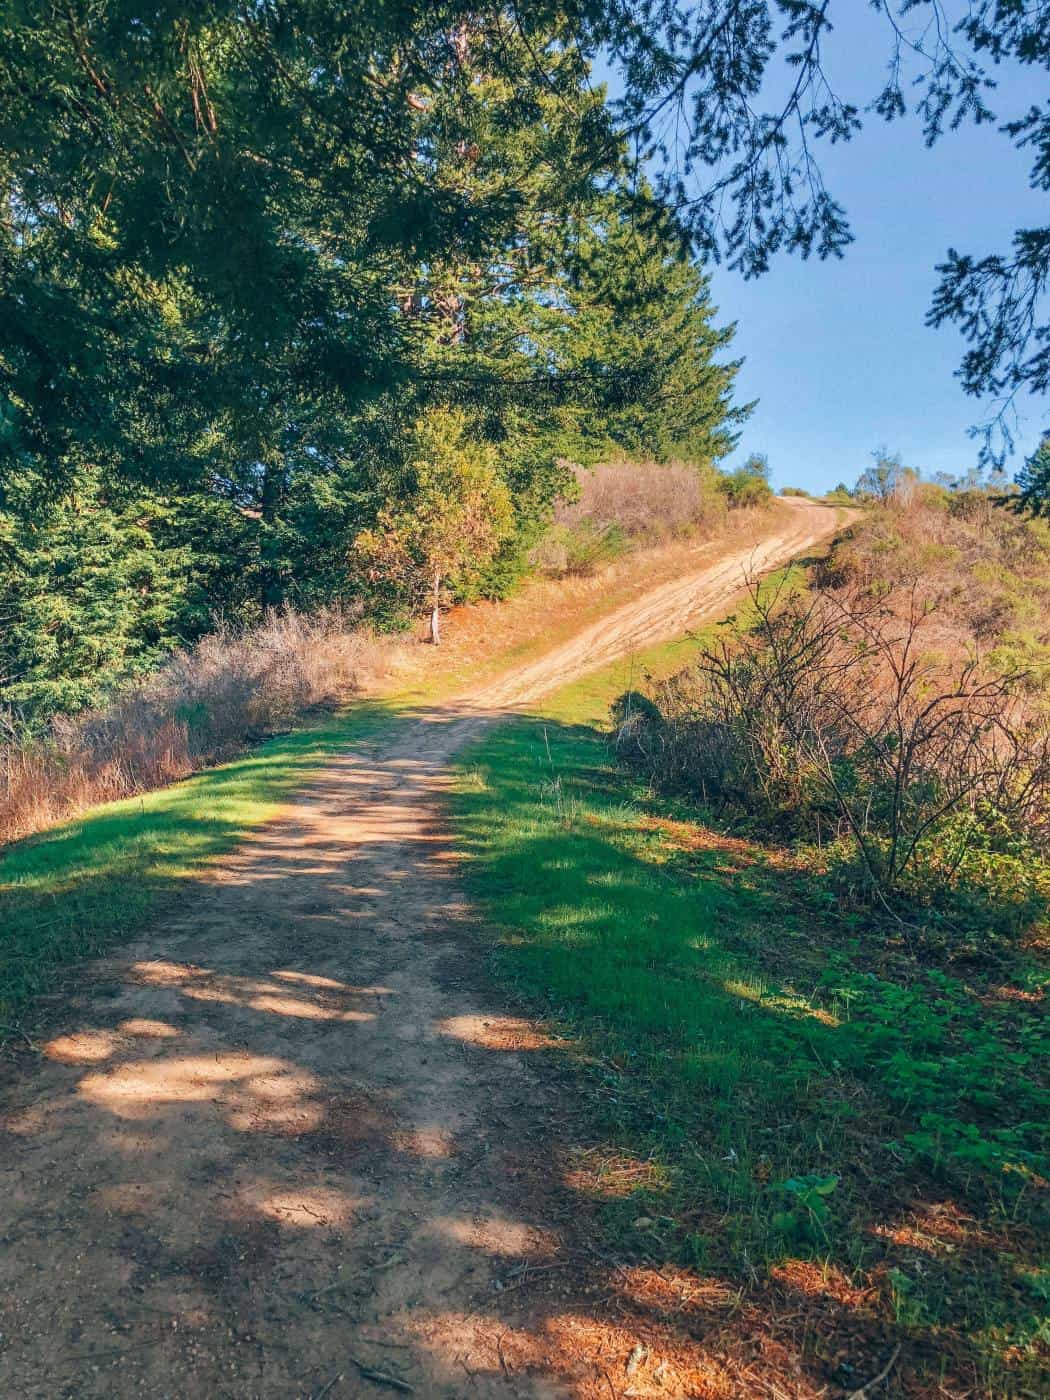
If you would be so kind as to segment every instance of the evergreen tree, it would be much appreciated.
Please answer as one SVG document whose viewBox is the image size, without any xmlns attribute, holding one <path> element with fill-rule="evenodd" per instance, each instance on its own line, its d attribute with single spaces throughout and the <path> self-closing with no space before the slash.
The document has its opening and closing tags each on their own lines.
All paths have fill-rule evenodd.
<svg viewBox="0 0 1050 1400">
<path fill-rule="evenodd" d="M 613 451 L 661 460 L 677 457 L 702 465 L 716 465 L 736 444 L 735 426 L 746 418 L 750 406 L 732 408 L 731 388 L 740 363 L 720 359 L 733 338 L 734 327 L 716 327 L 707 278 L 690 261 L 680 233 L 669 218 L 655 207 L 643 216 L 620 190 L 601 197 L 588 219 L 579 226 L 573 252 L 554 294 L 536 300 L 534 337 L 539 352 L 562 378 L 608 386 L 607 396 L 581 394 L 558 413 L 561 449 L 567 454 L 588 462 Z"/>
<path fill-rule="evenodd" d="M 1010 501 L 1016 508 L 1034 515 L 1050 518 L 1050 434 L 1043 437 L 1037 449 L 1027 460 L 1017 479 L 1021 494 Z"/>
<path fill-rule="evenodd" d="M 0 515 L 0 695 L 29 719 L 98 702 L 115 683 L 148 666 L 178 642 L 191 562 L 189 545 L 161 544 L 166 507 L 149 499 L 111 500 L 96 478 L 85 476 L 71 495 L 33 518 L 24 513 Z"/>
</svg>

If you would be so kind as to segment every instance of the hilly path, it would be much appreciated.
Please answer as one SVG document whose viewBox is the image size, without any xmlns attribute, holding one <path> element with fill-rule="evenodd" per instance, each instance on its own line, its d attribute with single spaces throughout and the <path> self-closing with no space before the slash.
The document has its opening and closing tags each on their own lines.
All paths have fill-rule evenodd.
<svg viewBox="0 0 1050 1400">
<path fill-rule="evenodd" d="M 703 1350 L 688 1327 L 650 1309 L 626 1268 L 593 1251 L 587 1205 L 560 1165 L 574 1137 L 574 1095 L 543 1030 L 518 1016 L 488 978 L 458 877 L 444 810 L 452 755 L 486 726 L 579 675 L 725 611 L 739 593 L 745 570 L 770 570 L 831 535 L 842 519 L 835 510 L 798 502 L 788 522 L 756 549 L 738 552 L 627 604 L 542 657 L 454 701 L 412 713 L 339 756 L 276 819 L 185 891 L 182 905 L 112 957 L 87 966 L 43 1045 L 4 1065 L 0 1095 L 0 1393 L 10 1397 L 419 1395 L 426 1396 L 702 1396 Z M 642 1340 L 660 1364 L 630 1365 Z"/>
</svg>

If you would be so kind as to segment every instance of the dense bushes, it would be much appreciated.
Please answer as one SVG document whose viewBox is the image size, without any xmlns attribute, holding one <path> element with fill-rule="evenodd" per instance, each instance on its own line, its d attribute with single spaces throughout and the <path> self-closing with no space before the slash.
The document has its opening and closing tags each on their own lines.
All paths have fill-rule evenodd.
<svg viewBox="0 0 1050 1400">
<path fill-rule="evenodd" d="M 0 843 L 32 833 L 92 804 L 124 797 L 169 783 L 225 758 L 248 741 L 286 727 L 307 708 L 334 703 L 353 691 L 380 663 L 380 650 L 353 614 L 331 608 L 307 618 L 290 610 L 270 611 L 258 625 L 246 628 L 221 627 L 190 649 L 173 654 L 151 677 L 122 692 L 110 706 L 73 717 L 57 716 L 44 733 L 21 733 L 9 718 L 6 737 L 0 744 Z"/>
<path fill-rule="evenodd" d="M 704 652 L 695 666 L 656 691 L 657 722 L 634 710 L 635 741 L 662 775 L 695 790 L 705 802 L 745 812 L 778 831 L 809 839 L 848 840 L 867 884 L 883 900 L 921 884 L 926 891 L 951 885 L 973 852 L 991 841 L 1008 850 L 1025 841 L 1045 853 L 1050 847 L 1050 727 L 1024 705 L 1019 678 L 983 670 L 974 660 L 952 665 L 934 654 L 936 615 L 917 594 L 872 596 L 852 589 L 804 595 L 754 589 L 752 599 L 756 620 L 752 630 Z"/>
<path fill-rule="evenodd" d="M 561 21 L 540 41 L 551 71 L 533 88 L 534 54 L 525 34 L 471 25 L 467 88 L 442 58 L 444 21 L 422 27 L 437 45 L 412 81 L 429 72 L 419 106 L 358 85 L 357 96 L 392 124 L 359 171 L 354 121 L 324 157 L 315 131 L 302 147 L 303 90 L 280 62 L 249 106 L 253 121 L 266 106 L 266 151 L 250 153 L 219 116 L 206 141 L 208 161 L 232 138 L 223 179 L 195 186 L 193 228 L 230 226 L 214 201 L 252 171 L 233 226 L 243 235 L 264 204 L 264 243 L 277 216 L 258 180 L 291 180 L 273 265 L 229 262 L 223 238 L 181 249 L 175 265 L 166 222 L 161 254 L 139 263 L 144 225 L 157 214 L 157 187 L 135 205 L 136 173 L 128 168 L 99 205 L 98 132 L 84 109 L 100 96 L 94 82 L 74 102 L 88 146 L 78 148 L 66 100 L 85 74 L 60 41 L 46 55 L 79 74 L 60 101 L 59 125 L 87 161 L 84 201 L 62 193 L 77 165 L 56 167 L 43 204 L 5 166 L 0 211 L 3 287 L 19 313 L 0 317 L 0 336 L 18 322 L 0 371 L 0 703 L 34 723 L 101 703 L 118 687 L 208 631 L 217 615 L 256 623 L 265 607 L 360 604 L 377 627 L 401 625 L 423 603 L 505 596 L 521 577 L 566 479 L 560 463 L 639 454 L 717 462 L 731 452 L 749 408 L 733 405 L 732 327 L 718 326 L 706 273 L 690 259 L 678 221 L 638 184 L 616 141 L 605 140 L 604 97 Z M 257 339 L 243 333 L 263 281 L 285 310 Z M 78 247 L 109 239 L 105 268 L 94 257 L 88 281 L 72 290 Z M 316 180 L 290 178 L 298 159 L 323 183 L 339 170 L 336 205 L 319 200 Z M 91 305 L 89 346 L 53 308 Z M 164 123 L 188 158 L 202 132 L 183 103 L 187 141 Z M 101 70 L 121 61 L 100 13 Z M 360 38 L 416 31 L 366 20 Z M 208 45 L 221 72 L 232 51 L 209 30 Z M 19 168 L 35 191 L 45 147 Z M 328 94 L 346 117 L 339 82 Z M 519 89 L 495 76 L 507 64 Z M 308 63 L 307 84 L 328 79 Z M 230 310 L 236 283 L 249 297 Z M 223 100 L 241 91 L 242 70 Z"/>
<path fill-rule="evenodd" d="M 726 511 L 725 499 L 719 490 L 720 473 L 678 461 L 665 464 L 622 461 L 604 464 L 589 471 L 576 471 L 579 493 L 575 502 L 557 507 L 555 515 L 556 523 L 573 524 L 585 520 L 602 527 L 616 525 L 632 540 L 652 540 L 683 534 L 698 528 L 716 528 L 724 519 Z"/>
<path fill-rule="evenodd" d="M 533 562 L 541 571 L 555 575 L 586 573 L 635 546 L 688 536 L 713 534 L 724 525 L 730 508 L 765 504 L 773 495 L 768 487 L 744 490 L 739 487 L 738 474 L 727 475 L 713 468 L 678 462 L 671 463 L 612 461 L 592 468 L 574 467 L 575 493 L 555 506 L 553 524 L 533 552 Z M 749 484 L 758 478 L 742 468 Z"/>
</svg>

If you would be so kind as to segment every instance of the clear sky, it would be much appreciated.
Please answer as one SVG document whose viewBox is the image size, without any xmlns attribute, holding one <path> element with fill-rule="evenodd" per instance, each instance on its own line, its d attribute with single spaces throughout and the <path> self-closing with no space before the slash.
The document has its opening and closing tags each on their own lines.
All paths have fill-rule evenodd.
<svg viewBox="0 0 1050 1400">
<path fill-rule="evenodd" d="M 969 253 L 1007 252 L 1013 229 L 1047 221 L 1046 197 L 1027 188 L 1030 159 L 990 126 L 950 132 L 928 151 L 918 125 L 912 118 L 889 125 L 869 115 L 863 132 L 847 145 L 822 148 L 826 184 L 848 211 L 856 240 L 841 261 L 781 257 L 764 277 L 748 282 L 721 266 L 712 271 L 713 294 L 722 320 L 739 322 L 734 351 L 746 360 L 737 381 L 740 400 L 760 400 L 730 464 L 753 450 L 768 454 L 775 484 L 820 490 L 855 479 L 883 443 L 925 474 L 966 471 L 978 452 L 966 429 L 981 418 L 981 404 L 965 396 L 953 375 L 965 347 L 956 329 L 929 330 L 923 324 L 941 261 L 950 245 Z M 843 0 L 832 9 L 838 26 L 824 50 L 841 96 L 868 101 L 883 81 L 889 50 L 883 22 L 858 0 Z M 989 106 L 1011 117 L 1044 97 L 1034 70 L 989 96 Z M 1018 448 L 1029 453 L 1050 421 L 1046 404 L 1022 403 Z M 1012 475 L 1022 461 L 1019 454 L 1008 465 Z"/>
</svg>

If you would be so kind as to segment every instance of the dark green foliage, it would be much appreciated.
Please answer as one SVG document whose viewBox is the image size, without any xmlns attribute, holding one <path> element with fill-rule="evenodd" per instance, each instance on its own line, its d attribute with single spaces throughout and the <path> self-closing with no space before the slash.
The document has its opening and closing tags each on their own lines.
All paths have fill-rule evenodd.
<svg viewBox="0 0 1050 1400">
<path fill-rule="evenodd" d="M 1016 498 L 1016 508 L 1034 515 L 1050 518 L 1050 435 L 1044 437 L 1036 451 L 1027 460 L 1017 479 L 1021 494 Z"/>
<path fill-rule="evenodd" d="M 514 584 L 549 511 L 559 454 L 589 461 L 612 449 L 715 463 L 731 448 L 742 413 L 729 403 L 735 366 L 718 363 L 731 331 L 715 327 L 705 280 L 682 252 L 725 250 L 746 273 L 762 272 L 778 249 L 837 254 L 849 239 L 843 213 L 818 178 L 814 141 L 855 131 L 861 104 L 821 100 L 821 40 L 833 8 L 770 0 L 750 4 L 533 6 L 515 15 L 448 4 L 341 5 L 295 0 L 253 7 L 71 3 L 60 8 L 33 2 L 0 7 L 0 509 L 42 522 L 41 507 L 119 484 L 178 516 L 185 498 L 198 502 L 185 613 L 138 624 L 115 609 L 117 643 L 98 663 L 108 679 L 184 630 L 197 631 L 211 612 L 362 596 L 388 617 L 405 605 L 356 569 L 349 543 L 378 519 L 413 422 L 434 401 L 468 409 L 479 438 L 497 443 L 512 480 L 516 525 L 480 587 L 496 595 Z M 966 387 L 1007 393 L 1045 373 L 1039 318 L 1047 250 L 1034 230 L 1014 263 L 947 264 L 937 318 L 958 321 L 975 342 Z M 1047 51 L 1031 18 L 980 6 L 957 31 L 934 25 L 917 49 L 917 106 L 931 140 L 952 120 L 986 115 L 981 60 L 1044 66 Z M 656 165 L 652 190 L 636 174 L 669 103 L 678 103 L 684 160 Z M 785 110 L 762 116 L 755 97 L 782 59 L 798 74 Z M 623 75 L 623 99 L 610 104 L 587 76 L 598 53 Z M 1008 131 L 1042 153 L 1046 119 L 1033 109 Z M 759 475 L 736 474 L 727 489 L 742 502 L 763 496 Z M 875 103 L 881 116 L 898 115 L 906 102 L 895 78 Z M 800 118 L 810 138 L 799 170 L 788 130 Z M 47 666 L 31 638 L 18 674 Z M 938 3 L 925 0 L 900 7 L 909 24 Z M 950 45 L 972 49 L 976 64 L 954 62 Z M 702 175 L 698 192 L 678 181 L 687 170 Z M 186 545 L 177 528 L 157 548 Z"/>
<path fill-rule="evenodd" d="M 59 8 L 33 1 L 0 7 L 0 445 L 7 466 L 37 459 L 52 490 L 87 462 L 151 484 L 222 479 L 256 499 L 265 517 L 282 501 L 287 454 L 334 447 L 338 417 L 387 394 L 507 392 L 508 380 L 420 358 L 418 315 L 464 339 L 464 283 L 506 302 L 522 294 L 538 265 L 567 265 L 554 248 L 572 242 L 596 190 L 630 189 L 631 230 L 665 239 L 667 206 L 679 212 L 669 236 L 757 275 L 779 251 L 840 255 L 852 236 L 818 166 L 821 140 L 849 140 L 868 111 L 888 120 L 914 110 L 930 143 L 960 121 L 1000 119 L 1010 140 L 1034 152 L 1033 183 L 1050 182 L 1046 111 L 992 113 L 989 64 L 1043 70 L 1049 60 L 1041 8 L 979 4 L 953 27 L 938 0 L 902 0 L 879 8 L 892 61 L 882 91 L 839 97 L 821 45 L 841 7 L 788 1 L 535 5 L 513 14 L 452 3 L 383 5 L 287 0 L 250 7 L 172 4 L 151 12 L 133 3 L 78 0 Z M 1022 386 L 1045 390 L 1048 356 L 1042 316 L 1050 243 L 1046 229 L 1018 230 L 1011 256 L 949 254 L 930 319 L 955 321 L 971 342 L 962 377 L 971 393 L 1009 396 Z M 621 75 L 623 96 L 609 105 L 587 83 L 587 68 L 599 55 Z M 610 390 L 607 377 L 553 375 L 556 393 Z M 646 359 L 616 366 L 619 392 L 651 374 Z M 759 94 L 785 86 L 787 101 L 765 112 Z M 649 156 L 656 197 L 633 176 Z M 280 590 L 280 568 L 274 563 L 262 588 Z"/>
<path fill-rule="evenodd" d="M 190 548 L 170 540 L 171 509 L 147 499 L 110 500 L 95 479 L 86 476 L 76 494 L 32 518 L 13 514 L 0 516 L 0 592 L 4 623 L 0 632 L 0 680 L 5 700 L 30 716 L 96 703 L 111 686 L 160 657 L 177 642 L 192 585 Z"/>
<path fill-rule="evenodd" d="M 473 439 L 495 446 L 514 517 L 492 562 L 449 579 L 453 596 L 504 596 L 521 577 L 568 476 L 559 455 L 592 460 L 615 446 L 662 454 L 676 447 L 713 462 L 727 450 L 741 413 L 729 404 L 735 366 L 716 363 L 732 334 L 714 327 L 705 278 L 684 257 L 680 232 L 647 196 L 652 217 L 639 226 L 602 91 L 590 88 L 581 37 L 554 11 L 511 33 L 500 16 L 409 6 L 264 5 L 251 17 L 226 6 L 174 7 L 145 21 L 135 5 L 0 8 L 0 502 L 8 551 L 0 561 L 0 605 L 6 618 L 0 700 L 34 718 L 91 701 L 221 615 L 248 621 L 267 605 L 360 601 L 381 625 L 402 621 L 415 596 L 362 558 L 354 543 L 399 506 L 415 424 L 435 403 L 465 409 Z"/>
<path fill-rule="evenodd" d="M 732 339 L 733 327 L 716 328 L 707 280 L 685 256 L 680 236 L 668 219 L 638 220 L 621 194 L 597 202 L 588 219 L 578 227 L 563 276 L 543 299 L 533 299 L 527 332 L 552 367 L 569 380 L 611 381 L 615 390 L 603 401 L 570 403 L 553 415 L 558 425 L 557 445 L 562 454 L 585 463 L 613 453 L 662 461 L 677 457 L 697 464 L 717 464 L 736 444 L 736 427 L 747 417 L 751 406 L 733 408 L 729 399 L 738 364 L 717 362 Z"/>
</svg>

